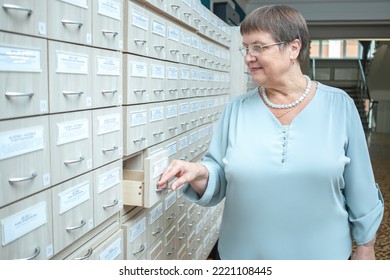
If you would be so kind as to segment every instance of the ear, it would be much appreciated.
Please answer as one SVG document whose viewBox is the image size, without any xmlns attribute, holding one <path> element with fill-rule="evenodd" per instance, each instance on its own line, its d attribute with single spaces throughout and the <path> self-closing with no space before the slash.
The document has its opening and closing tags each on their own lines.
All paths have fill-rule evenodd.
<svg viewBox="0 0 390 280">
<path fill-rule="evenodd" d="M 298 39 L 294 39 L 290 44 L 290 48 L 291 52 L 290 54 L 290 58 L 296 60 L 299 55 L 301 48 L 301 41 Z"/>
</svg>

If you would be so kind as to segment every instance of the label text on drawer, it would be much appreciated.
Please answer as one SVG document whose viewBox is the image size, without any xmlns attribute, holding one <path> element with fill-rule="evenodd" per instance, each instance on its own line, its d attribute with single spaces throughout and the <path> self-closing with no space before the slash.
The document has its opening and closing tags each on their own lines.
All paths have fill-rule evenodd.
<svg viewBox="0 0 390 280">
<path fill-rule="evenodd" d="M 165 158 L 160 161 L 154 164 L 153 167 L 153 171 L 152 178 L 154 179 L 156 178 L 163 173 L 163 172 L 168 165 L 168 158 Z"/>
<path fill-rule="evenodd" d="M 82 120 L 71 121 L 67 122 L 57 123 L 57 145 L 60 145 L 88 138 L 89 134 L 88 119 L 80 119 Z"/>
<path fill-rule="evenodd" d="M 1 219 L 2 235 L 2 246 L 6 245 L 24 235 L 30 232 L 47 223 L 47 202 L 43 201 L 29 208 L 19 212 L 2 220 Z"/>
<path fill-rule="evenodd" d="M 86 201 L 90 198 L 89 189 L 89 181 L 86 181 L 60 193 L 59 194 L 59 214 L 62 214 L 82 203 Z"/>
<path fill-rule="evenodd" d="M 133 61 L 131 63 L 131 76 L 136 77 L 142 77 L 147 78 L 148 74 L 147 68 L 147 64 L 145 63 Z"/>
<path fill-rule="evenodd" d="M 35 151 L 40 150 L 44 148 L 44 126 L 37 126 L 24 129 L 14 130 L 10 131 L 0 132 L 0 160 L 24 154 Z"/>
<path fill-rule="evenodd" d="M 150 218 L 149 223 L 150 225 L 154 223 L 157 219 L 163 215 L 163 205 L 164 204 L 160 203 L 152 210 L 151 210 L 150 214 Z"/>
<path fill-rule="evenodd" d="M 116 58 L 104 57 L 97 57 L 97 75 L 120 76 L 120 60 Z"/>
<path fill-rule="evenodd" d="M 144 217 L 136 224 L 131 228 L 130 237 L 130 242 L 132 242 L 143 233 L 146 229 L 146 217 Z"/>
<path fill-rule="evenodd" d="M 101 193 L 106 190 L 120 183 L 120 168 L 116 168 L 114 169 L 109 171 L 102 174 L 98 176 L 98 193 Z"/>
<path fill-rule="evenodd" d="M 88 55 L 60 51 L 56 50 L 57 56 L 57 68 L 56 72 L 58 73 L 79 74 L 83 74 L 87 75 L 88 73 Z"/>
<path fill-rule="evenodd" d="M 0 46 L 0 71 L 13 72 L 41 72 L 41 65 L 40 63 L 41 59 L 41 55 L 40 50 L 31 49 Z"/>
<path fill-rule="evenodd" d="M 118 238 L 117 240 L 113 242 L 110 246 L 101 253 L 99 255 L 99 259 L 102 260 L 113 260 L 118 256 L 121 254 L 121 238 Z"/>
<path fill-rule="evenodd" d="M 131 113 L 131 127 L 142 125 L 145 125 L 147 122 L 147 112 L 145 111 L 140 111 L 142 112 L 137 112 Z"/>
<path fill-rule="evenodd" d="M 143 15 L 138 12 L 134 10 L 132 10 L 132 25 L 138 27 L 147 31 L 148 30 L 149 20 L 147 16 Z"/>
<path fill-rule="evenodd" d="M 121 20 L 121 4 L 111 0 L 99 0 L 98 5 L 98 12 L 99 14 L 107 16 L 117 20 Z"/>
<path fill-rule="evenodd" d="M 121 129 L 120 114 L 112 114 L 110 115 L 109 115 L 98 117 L 98 130 L 97 135 L 99 135 L 106 134 L 111 132 L 118 131 Z"/>
</svg>

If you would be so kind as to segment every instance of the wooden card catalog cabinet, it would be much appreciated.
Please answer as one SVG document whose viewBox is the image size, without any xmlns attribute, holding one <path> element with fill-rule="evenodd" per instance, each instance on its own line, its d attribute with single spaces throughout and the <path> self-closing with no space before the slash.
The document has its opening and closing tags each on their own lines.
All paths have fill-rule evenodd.
<svg viewBox="0 0 390 280">
<path fill-rule="evenodd" d="M 164 170 L 168 165 L 169 160 L 168 155 L 168 150 L 164 149 L 157 152 L 144 159 L 144 170 L 133 170 L 123 169 L 123 204 L 133 206 L 141 206 L 146 208 L 150 208 L 162 198 L 165 194 L 167 189 L 161 190 L 156 190 L 156 185 L 160 177 Z"/>
</svg>

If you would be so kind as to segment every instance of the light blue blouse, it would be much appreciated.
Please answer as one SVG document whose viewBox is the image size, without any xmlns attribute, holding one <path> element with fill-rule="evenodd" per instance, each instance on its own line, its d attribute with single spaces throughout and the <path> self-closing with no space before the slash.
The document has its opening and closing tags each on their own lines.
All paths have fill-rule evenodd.
<svg viewBox="0 0 390 280">
<path fill-rule="evenodd" d="M 383 199 L 379 190 L 376 186 L 364 133 L 359 116 L 353 101 L 344 91 L 319 83 L 316 93 L 311 101 L 294 119 L 290 125 L 281 125 L 278 120 L 263 103 L 256 89 L 236 98 L 226 106 L 217 125 L 208 151 L 202 161 L 210 173 L 207 188 L 201 198 L 187 185 L 183 186 L 186 197 L 190 200 L 204 206 L 216 205 L 225 198 L 225 204 L 219 240 L 219 252 L 222 259 L 348 259 L 352 250 L 352 237 L 359 245 L 369 242 L 375 235 L 383 216 Z"/>
</svg>

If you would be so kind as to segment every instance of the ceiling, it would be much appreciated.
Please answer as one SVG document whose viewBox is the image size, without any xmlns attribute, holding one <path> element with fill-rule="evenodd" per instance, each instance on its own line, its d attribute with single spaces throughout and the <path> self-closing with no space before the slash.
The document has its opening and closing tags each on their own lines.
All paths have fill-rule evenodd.
<svg viewBox="0 0 390 280">
<path fill-rule="evenodd" d="M 253 10 L 260 6 L 272 4 L 286 4 L 295 8 L 301 12 L 308 23 L 310 35 L 312 39 L 390 39 L 390 1 L 388 0 L 290 0 L 286 1 L 278 0 L 269 1 L 265 0 L 235 0 L 247 14 Z"/>
</svg>

